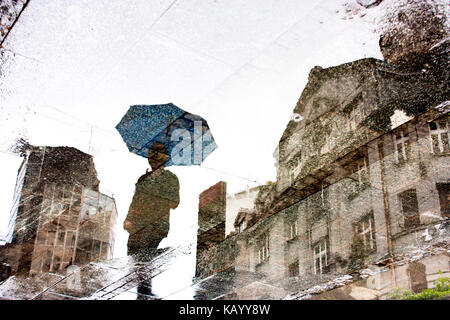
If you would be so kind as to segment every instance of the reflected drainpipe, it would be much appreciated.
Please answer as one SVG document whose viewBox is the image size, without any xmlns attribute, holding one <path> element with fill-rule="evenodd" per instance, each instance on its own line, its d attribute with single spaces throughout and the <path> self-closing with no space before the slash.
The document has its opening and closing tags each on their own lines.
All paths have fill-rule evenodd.
<svg viewBox="0 0 450 320">
<path fill-rule="evenodd" d="M 394 289 L 398 286 L 396 284 L 395 269 L 393 264 L 394 262 L 394 258 L 392 246 L 391 227 L 389 208 L 388 195 L 386 183 L 385 178 L 385 171 L 383 159 L 384 159 L 383 143 L 382 143 L 381 139 L 378 139 L 378 152 L 380 164 L 380 171 L 382 187 L 383 196 L 384 204 L 384 209 L 386 225 L 386 232 L 388 251 L 390 263 L 391 277 L 391 281 L 392 289 Z"/>
</svg>

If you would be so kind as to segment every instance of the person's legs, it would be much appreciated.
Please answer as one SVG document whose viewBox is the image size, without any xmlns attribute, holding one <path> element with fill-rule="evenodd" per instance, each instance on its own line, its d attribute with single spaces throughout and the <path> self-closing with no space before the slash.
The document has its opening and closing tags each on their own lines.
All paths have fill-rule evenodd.
<svg viewBox="0 0 450 320">
<path fill-rule="evenodd" d="M 153 223 L 148 225 L 144 230 L 143 228 L 140 238 L 140 249 L 143 253 L 147 253 L 151 256 L 157 253 L 156 250 L 163 239 L 168 236 L 169 228 L 169 215 L 165 215 L 157 221 Z"/>
<path fill-rule="evenodd" d="M 129 237 L 128 246 L 128 254 L 133 256 L 137 261 L 144 262 L 148 262 L 157 257 L 163 250 L 158 250 L 159 243 L 168 235 L 169 227 L 169 215 L 167 215 L 158 220 L 156 223 L 149 225 L 134 235 Z M 157 296 L 152 291 L 152 284 L 151 275 L 145 274 L 140 276 L 142 278 L 137 288 L 137 300 L 146 300 L 157 299 Z"/>
<path fill-rule="evenodd" d="M 137 300 L 152 300 L 157 298 L 157 296 L 153 294 L 152 289 L 152 283 L 151 279 L 150 279 L 140 282 L 137 288 Z"/>
</svg>

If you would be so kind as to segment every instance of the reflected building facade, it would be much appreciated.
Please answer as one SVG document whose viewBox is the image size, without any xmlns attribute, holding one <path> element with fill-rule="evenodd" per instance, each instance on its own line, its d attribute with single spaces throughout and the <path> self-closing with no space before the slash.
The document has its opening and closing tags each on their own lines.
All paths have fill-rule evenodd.
<svg viewBox="0 0 450 320">
<path fill-rule="evenodd" d="M 215 250 L 217 244 L 223 243 L 225 239 L 225 222 L 227 201 L 226 196 L 226 183 L 221 181 L 203 191 L 199 196 L 199 209 L 198 220 L 197 243 L 197 257 L 196 278 L 205 278 L 217 272 L 218 268 L 220 268 L 220 260 L 216 260 L 217 256 L 209 254 L 210 252 Z M 214 265 L 214 270 L 209 267 Z M 213 258 L 212 262 L 209 258 Z"/>
<path fill-rule="evenodd" d="M 14 203 L 11 213 L 9 243 L 2 247 L 1 252 L 12 274 L 37 274 L 43 272 L 65 272 L 65 268 L 70 265 L 83 265 L 93 261 L 99 261 L 112 258 L 115 234 L 114 229 L 117 217 L 116 205 L 113 198 L 99 192 L 99 184 L 92 156 L 70 147 L 29 147 L 19 171 L 15 193 Z"/>
<path fill-rule="evenodd" d="M 257 197 L 261 188 L 262 187 L 258 186 L 233 194 L 227 196 L 226 211 L 226 235 L 244 230 L 246 228 L 248 220 L 247 214 L 252 211 Z M 244 217 L 247 217 L 245 220 Z"/>
<path fill-rule="evenodd" d="M 364 294 L 373 298 L 386 297 L 387 292 L 399 286 L 417 292 L 432 285 L 440 270 L 446 275 L 450 274 L 448 253 L 450 236 L 450 143 L 449 44 L 448 39 L 414 57 L 414 63 L 393 64 L 388 60 L 364 59 L 328 68 L 315 67 L 310 72 L 308 81 L 293 112 L 302 116 L 302 121 L 289 121 L 277 148 L 277 183 L 261 186 L 252 209 L 242 210 L 235 219 L 236 232 L 231 234 L 209 254 L 222 264 L 220 270 L 228 270 L 228 289 L 219 289 L 224 273 L 216 273 L 216 287 L 214 277 L 198 283 L 199 288 L 216 288 L 216 295 L 205 295 L 204 298 L 240 299 L 279 299 L 370 267 L 379 270 L 386 268 L 390 269 L 367 285 L 355 297 L 364 299 Z M 437 257 L 420 260 L 431 247 L 444 250 Z"/>
</svg>

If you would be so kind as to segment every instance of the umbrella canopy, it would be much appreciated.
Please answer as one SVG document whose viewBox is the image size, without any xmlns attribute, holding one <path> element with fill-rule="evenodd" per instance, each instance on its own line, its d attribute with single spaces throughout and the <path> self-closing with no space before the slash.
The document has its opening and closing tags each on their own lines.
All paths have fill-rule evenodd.
<svg viewBox="0 0 450 320">
<path fill-rule="evenodd" d="M 158 105 L 138 105 L 130 106 L 130 108 L 116 127 L 122 138 L 131 152 L 141 156 L 147 158 L 149 149 L 156 145 L 161 146 L 162 144 L 169 158 L 164 166 L 183 165 L 200 165 L 207 156 L 216 149 L 217 146 L 210 132 L 207 122 L 202 117 L 190 113 L 183 110 L 171 103 Z"/>
</svg>

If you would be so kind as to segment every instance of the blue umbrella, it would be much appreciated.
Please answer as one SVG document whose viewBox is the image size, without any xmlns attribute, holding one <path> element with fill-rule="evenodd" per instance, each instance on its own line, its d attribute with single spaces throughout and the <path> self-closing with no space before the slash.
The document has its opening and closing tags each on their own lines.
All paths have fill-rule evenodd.
<svg viewBox="0 0 450 320">
<path fill-rule="evenodd" d="M 165 165 L 166 167 L 176 165 L 200 165 L 209 154 L 215 150 L 217 146 L 210 132 L 208 124 L 202 117 L 190 113 L 183 110 L 171 103 L 158 105 L 132 105 L 116 127 L 116 128 L 121 135 L 129 150 L 131 152 L 141 156 L 147 158 L 149 148 L 155 144 L 161 144 L 165 146 L 169 157 Z"/>
</svg>

